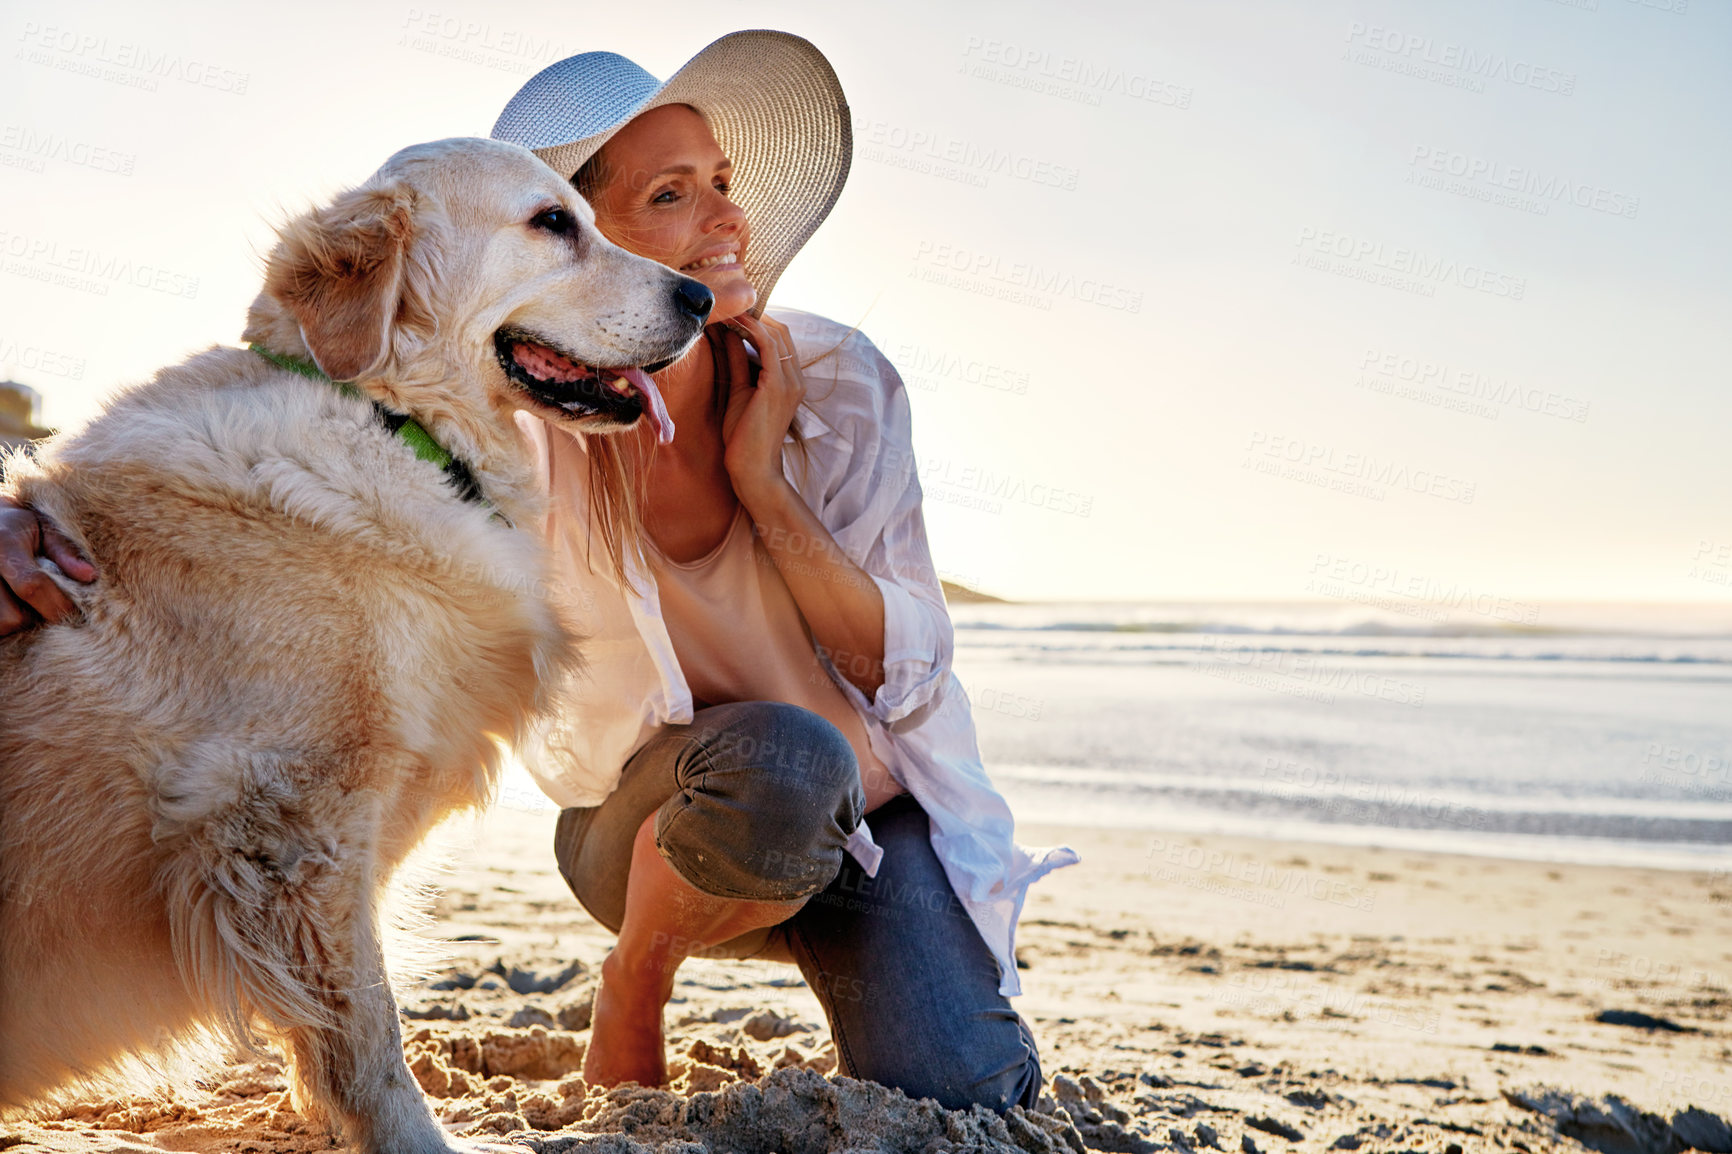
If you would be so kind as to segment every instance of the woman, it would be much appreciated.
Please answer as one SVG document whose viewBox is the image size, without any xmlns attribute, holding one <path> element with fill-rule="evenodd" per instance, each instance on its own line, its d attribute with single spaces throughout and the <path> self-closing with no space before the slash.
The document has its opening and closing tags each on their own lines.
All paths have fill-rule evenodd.
<svg viewBox="0 0 1732 1154">
<path fill-rule="evenodd" d="M 595 52 L 560 61 L 530 80 L 505 108 L 493 136 L 526 145 L 576 183 L 609 239 L 703 281 L 716 297 L 706 341 L 656 376 L 678 434 L 659 448 L 643 429 L 611 438 L 578 438 L 519 415 L 544 465 L 551 507 L 546 528 L 571 625 L 588 638 L 589 674 L 524 760 L 562 810 L 554 849 L 575 896 L 620 939 L 603 964 L 584 1076 L 597 1084 L 667 1080 L 661 1015 L 686 956 L 775 958 L 797 963 L 827 1012 L 842 1070 L 952 1107 L 1033 1105 L 1042 1083 L 1033 1038 L 1006 998 L 1018 992 L 1011 936 L 1029 883 L 1076 856 L 1065 848 L 1033 855 L 1012 843 L 1010 813 L 981 770 L 966 697 L 950 671 L 951 629 L 925 540 L 905 399 L 897 373 L 864 337 L 809 314 L 761 315 L 766 294 L 840 194 L 850 155 L 847 109 L 832 69 L 809 42 L 779 32 L 751 31 L 718 39 L 664 85 L 623 57 Z M 55 618 L 70 609 L 58 591 L 33 580 L 38 550 L 80 580 L 94 574 L 28 510 L 0 510 L 0 616 Z"/>
</svg>

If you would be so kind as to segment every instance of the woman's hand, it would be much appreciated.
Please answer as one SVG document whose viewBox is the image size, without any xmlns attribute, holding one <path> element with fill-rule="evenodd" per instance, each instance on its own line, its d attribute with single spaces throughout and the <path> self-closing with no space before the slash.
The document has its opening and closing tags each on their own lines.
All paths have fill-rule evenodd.
<svg viewBox="0 0 1732 1154">
<path fill-rule="evenodd" d="M 724 462 L 735 492 L 754 522 L 755 533 L 781 574 L 819 648 L 828 654 L 838 670 L 871 701 L 884 680 L 884 599 L 874 580 L 852 561 L 785 476 L 782 465 L 783 443 L 807 388 L 789 329 L 777 321 L 741 315 L 728 322 L 724 341 L 729 362 L 730 397 L 723 421 Z M 756 388 L 752 387 L 742 333 L 758 348 L 763 365 Z"/>
<path fill-rule="evenodd" d="M 787 486 L 782 463 L 783 442 L 807 389 L 788 327 L 772 319 L 742 314 L 725 323 L 731 331 L 724 334 L 730 372 L 730 395 L 723 419 L 724 463 L 737 495 L 751 509 L 781 492 Z M 748 359 L 741 333 L 759 350 L 762 366 L 756 385 L 751 384 Z"/>
<path fill-rule="evenodd" d="M 95 580 L 96 570 L 56 528 L 31 509 L 19 505 L 9 497 L 0 494 L 0 636 L 10 635 L 39 621 L 55 622 L 74 612 L 77 607 L 37 564 L 37 556 L 45 556 L 75 581 L 88 582 Z"/>
</svg>

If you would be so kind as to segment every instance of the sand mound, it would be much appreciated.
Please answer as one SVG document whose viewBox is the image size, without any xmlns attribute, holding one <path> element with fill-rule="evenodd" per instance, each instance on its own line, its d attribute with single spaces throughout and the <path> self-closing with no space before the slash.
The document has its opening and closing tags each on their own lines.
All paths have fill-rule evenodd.
<svg viewBox="0 0 1732 1154">
<path fill-rule="evenodd" d="M 934 1148 L 1004 1152 L 1082 1151 L 1084 1142 L 1063 1111 L 995 1116 L 989 1111 L 952 1112 L 875 1084 L 823 1076 L 835 1063 L 833 1051 L 810 1052 L 784 1040 L 808 1040 L 813 1027 L 767 1009 L 751 1014 L 723 1010 L 689 1025 L 724 1028 L 721 1037 L 692 1037 L 669 1065 L 673 1083 L 668 1089 L 589 1088 L 579 1074 L 588 1039 L 539 1026 L 474 1033 L 424 1026 L 405 1043 L 412 1071 L 446 1125 L 475 1137 L 506 1137 L 548 1151 L 595 1149 L 626 1151 L 685 1149 L 812 1151 L 904 1150 Z"/>
<path fill-rule="evenodd" d="M 1076 1130 L 1060 1117 L 1014 1108 L 1002 1118 L 978 1106 L 965 1113 L 944 1110 L 930 1100 L 912 1101 L 898 1091 L 846 1078 L 827 1078 L 813 1071 L 790 1067 L 772 1073 L 755 1082 L 736 1082 L 715 1093 L 699 1093 L 689 1098 L 672 1091 L 624 1087 L 588 1098 L 583 1115 L 567 1125 L 580 1133 L 521 1139 L 544 1154 L 564 1154 L 569 1151 L 607 1151 L 622 1154 L 692 1154 L 712 1150 L 773 1150 L 788 1154 L 837 1154 L 860 1151 L 950 1150 L 1002 1154 L 1079 1154 L 1085 1147 Z"/>
<path fill-rule="evenodd" d="M 1595 1099 L 1561 1089 L 1539 1086 L 1520 1090 L 1505 1090 L 1502 1095 L 1513 1105 L 1551 1118 L 1558 1132 L 1604 1154 L 1676 1154 L 1691 1147 L 1716 1154 L 1732 1153 L 1732 1128 L 1719 1116 L 1694 1107 L 1676 1112 L 1669 1123 L 1663 1116 L 1637 1108 L 1614 1094 Z"/>
</svg>

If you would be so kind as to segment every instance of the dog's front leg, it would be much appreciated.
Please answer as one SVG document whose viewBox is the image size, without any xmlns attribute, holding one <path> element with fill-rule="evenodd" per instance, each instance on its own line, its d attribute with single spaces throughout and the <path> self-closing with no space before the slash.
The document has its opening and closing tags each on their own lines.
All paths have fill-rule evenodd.
<svg viewBox="0 0 1732 1154">
<path fill-rule="evenodd" d="M 406 1064 L 403 1053 L 397 1007 L 388 982 L 373 915 L 370 908 L 354 910 L 350 926 L 307 926 L 308 994 L 322 1004 L 328 1019 L 321 1024 L 292 1026 L 283 1034 L 291 1050 L 299 1098 L 332 1117 L 358 1149 L 379 1154 L 431 1154 L 452 1149 Z"/>
<path fill-rule="evenodd" d="M 277 907 L 270 912 L 293 969 L 285 1013 L 274 1013 L 268 1000 L 259 1008 L 290 1049 L 298 1102 L 337 1124 L 356 1149 L 375 1154 L 446 1154 L 453 1149 L 407 1066 L 403 1053 L 398 1009 L 388 979 L 381 943 L 372 848 L 378 844 L 376 832 L 337 850 L 329 861 L 316 863 L 302 886 L 280 889 Z"/>
<path fill-rule="evenodd" d="M 199 807 L 198 780 L 189 773 L 166 776 L 158 836 L 183 837 L 162 871 L 174 923 L 175 951 L 187 987 L 244 1035 L 250 1022 L 262 1021 L 290 1049 L 298 1106 L 311 1115 L 336 1122 L 357 1148 L 378 1154 L 446 1154 L 453 1149 L 407 1067 L 402 1050 L 398 1012 L 386 975 L 376 905 L 379 833 L 377 801 L 361 790 L 339 795 L 322 784 L 336 775 L 306 775 L 304 761 L 272 755 L 250 757 L 240 794 L 224 805 Z"/>
</svg>

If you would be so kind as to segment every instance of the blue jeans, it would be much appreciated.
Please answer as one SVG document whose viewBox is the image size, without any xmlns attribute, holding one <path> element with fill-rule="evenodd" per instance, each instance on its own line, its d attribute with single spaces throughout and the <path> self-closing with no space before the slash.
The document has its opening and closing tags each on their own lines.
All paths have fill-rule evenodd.
<svg viewBox="0 0 1732 1154">
<path fill-rule="evenodd" d="M 957 898 L 930 843 L 928 818 L 912 797 L 903 794 L 866 816 L 856 759 L 844 736 L 824 718 L 795 705 L 751 701 L 700 709 L 689 726 L 667 726 L 629 760 L 618 787 L 600 806 L 562 811 L 554 844 L 560 867 L 575 895 L 596 919 L 617 933 L 623 920 L 633 839 L 644 819 L 654 812 L 657 849 L 686 882 L 707 893 L 753 901 L 808 900 L 784 923 L 701 951 L 705 957 L 779 958 L 797 963 L 828 1017 L 842 1074 L 894 1087 L 954 1110 L 978 1103 L 998 1111 L 1035 1104 L 1042 1082 L 1036 1045 L 1027 1025 L 999 992 L 998 965 Z M 885 854 L 876 877 L 869 877 L 841 846 L 862 819 Z"/>
</svg>

